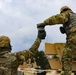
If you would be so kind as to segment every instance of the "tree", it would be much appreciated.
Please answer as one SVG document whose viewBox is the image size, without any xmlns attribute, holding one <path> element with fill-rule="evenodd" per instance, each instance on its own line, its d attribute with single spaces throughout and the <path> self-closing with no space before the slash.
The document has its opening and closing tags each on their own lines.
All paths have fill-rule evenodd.
<svg viewBox="0 0 76 75">
<path fill-rule="evenodd" d="M 35 62 L 36 60 L 37 65 L 41 67 L 41 69 L 50 69 L 50 66 L 47 58 L 43 51 L 39 51 L 39 49 L 34 56 Z M 33 58 L 33 57 L 32 56 L 32 58 Z"/>
</svg>

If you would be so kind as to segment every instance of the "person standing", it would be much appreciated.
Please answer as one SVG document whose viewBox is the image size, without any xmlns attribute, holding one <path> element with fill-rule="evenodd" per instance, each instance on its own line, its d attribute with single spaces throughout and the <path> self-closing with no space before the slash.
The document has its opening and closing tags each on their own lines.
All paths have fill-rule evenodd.
<svg viewBox="0 0 76 75">
<path fill-rule="evenodd" d="M 38 49 L 42 40 L 45 39 L 46 35 L 46 34 L 45 30 L 44 32 L 41 32 L 41 30 L 38 30 L 38 35 L 33 45 L 27 50 L 23 50 L 18 52 L 12 53 L 11 52 L 11 48 L 12 50 L 9 37 L 5 36 L 0 36 L 0 75 L 17 75 L 17 69 L 19 65 L 23 64 L 23 62 L 28 60 L 30 57 L 34 56 L 34 55 Z"/>
<path fill-rule="evenodd" d="M 65 32 L 66 36 L 66 43 L 62 53 L 62 57 L 61 60 L 62 64 L 62 68 L 61 75 L 71 75 L 72 69 L 72 62 L 74 58 L 75 60 L 76 56 L 76 13 L 75 13 L 71 10 L 72 9 L 67 6 L 63 6 L 62 8 L 61 6 L 60 13 L 61 14 L 54 15 L 48 18 L 41 23 L 37 24 L 38 29 L 39 28 L 43 28 L 48 25 L 51 26 L 51 25 L 55 25 L 62 24 L 62 27 L 60 27 L 60 30 L 63 35 Z"/>
</svg>

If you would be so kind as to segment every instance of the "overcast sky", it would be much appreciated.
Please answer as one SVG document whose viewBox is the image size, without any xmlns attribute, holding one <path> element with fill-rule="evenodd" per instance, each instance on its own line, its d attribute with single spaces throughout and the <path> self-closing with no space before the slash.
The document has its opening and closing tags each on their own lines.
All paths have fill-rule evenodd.
<svg viewBox="0 0 76 75">
<path fill-rule="evenodd" d="M 75 13 L 76 11 L 76 0 L 0 0 L 0 36 L 3 35 L 7 36 L 11 39 L 12 51 L 13 52 L 21 51 L 22 50 L 27 49 L 25 50 L 29 49 L 34 42 L 37 36 L 37 31 L 36 24 L 42 22 L 47 18 L 53 15 L 61 13 L 60 12 L 60 8 L 65 5 L 69 6 Z M 53 43 L 60 42 L 64 42 L 66 41 L 66 37 L 65 35 L 60 33 L 59 29 L 60 25 L 56 25 L 58 26 L 48 26 L 45 28 L 46 30 L 47 35 L 45 40 L 43 40 L 40 47 L 39 46 L 39 50 L 44 50 L 45 48 L 44 49 L 45 42 Z"/>
</svg>

